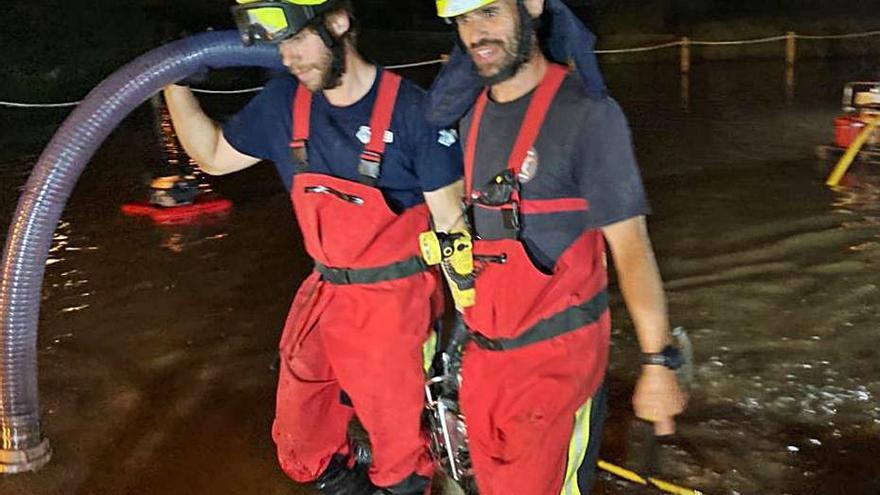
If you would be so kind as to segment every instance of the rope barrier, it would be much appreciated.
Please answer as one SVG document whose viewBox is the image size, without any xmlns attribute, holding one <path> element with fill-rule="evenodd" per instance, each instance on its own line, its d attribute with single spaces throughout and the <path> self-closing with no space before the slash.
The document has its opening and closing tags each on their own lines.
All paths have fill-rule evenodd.
<svg viewBox="0 0 880 495">
<path fill-rule="evenodd" d="M 875 36 L 880 35 L 880 31 L 870 31 L 866 32 L 834 35 L 803 35 L 797 34 L 796 37 L 802 39 L 814 40 L 831 39 L 849 39 L 854 38 Z"/>
<path fill-rule="evenodd" d="M 715 41 L 707 41 L 682 39 L 654 45 L 615 49 L 594 50 L 597 55 L 633 53 L 654 51 L 674 47 L 680 47 L 684 50 L 689 46 L 726 46 L 756 44 L 784 41 L 789 41 L 793 39 L 816 40 L 851 39 L 876 36 L 880 36 L 880 30 L 833 35 L 815 35 L 793 34 L 743 40 Z M 0 101 L 0 107 L 19 108 L 53 108 L 74 107 L 81 101 L 72 102 L 40 104 Z M 238 90 L 210 90 L 193 88 L 193 92 L 208 94 L 239 94 L 257 92 L 263 88 L 257 87 Z M 439 64 L 444 62 L 446 58 L 438 58 L 433 60 L 388 66 L 386 68 L 396 70 Z"/>
<path fill-rule="evenodd" d="M 780 36 L 776 36 L 754 39 L 744 40 L 722 41 L 691 41 L 690 45 L 715 46 L 722 46 L 739 45 L 756 44 L 772 42 L 785 40 L 788 38 L 785 34 Z"/>
<path fill-rule="evenodd" d="M 422 66 L 432 65 L 442 63 L 445 61 L 445 58 L 439 58 L 437 59 L 420 62 L 404 64 L 388 66 L 385 67 L 388 69 L 396 70 L 399 69 L 412 68 Z"/>
<path fill-rule="evenodd" d="M 256 87 L 237 90 L 213 90 L 194 88 L 190 88 L 194 93 L 213 94 L 239 94 L 255 92 L 259 91 L 264 88 L 261 86 Z"/>
<path fill-rule="evenodd" d="M 59 103 L 40 104 L 0 101 L 0 107 L 21 108 L 48 108 L 71 107 L 78 105 L 80 101 L 73 102 Z M 192 88 L 192 92 L 207 94 L 224 94 L 222 95 L 251 93 L 260 91 L 263 87 L 258 85 L 258 87 L 236 90 L 213 90 Z M 386 66 L 387 69 L 396 70 L 439 64 L 445 61 L 444 57 L 431 60 L 419 62 L 395 65 Z"/>
<path fill-rule="evenodd" d="M 600 54 L 630 53 L 637 52 L 643 52 L 657 50 L 681 45 L 682 41 L 679 40 L 657 45 L 648 46 L 631 48 L 614 49 L 596 50 L 593 53 Z"/>
<path fill-rule="evenodd" d="M 72 107 L 78 105 L 81 101 L 74 102 L 60 103 L 41 104 L 23 103 L 0 101 L 0 106 L 16 108 L 49 108 L 68 107 Z"/>
</svg>

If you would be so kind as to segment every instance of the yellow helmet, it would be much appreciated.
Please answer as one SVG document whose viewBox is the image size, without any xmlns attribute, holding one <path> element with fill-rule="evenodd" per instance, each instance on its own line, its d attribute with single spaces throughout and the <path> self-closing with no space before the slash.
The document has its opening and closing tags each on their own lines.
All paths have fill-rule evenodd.
<svg viewBox="0 0 880 495">
<path fill-rule="evenodd" d="M 330 9 L 335 0 L 236 0 L 238 5 L 232 7 L 232 13 L 240 33 L 245 44 L 251 44 L 255 42 L 277 43 L 295 34 L 311 22 L 317 16 Z"/>
<path fill-rule="evenodd" d="M 436 0 L 437 11 L 439 17 L 448 18 L 452 18 L 482 7 L 497 0 Z"/>
</svg>

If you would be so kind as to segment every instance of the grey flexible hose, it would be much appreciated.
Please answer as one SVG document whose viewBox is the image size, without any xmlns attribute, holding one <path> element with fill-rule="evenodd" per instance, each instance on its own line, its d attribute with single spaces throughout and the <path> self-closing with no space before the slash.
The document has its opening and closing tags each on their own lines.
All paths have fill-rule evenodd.
<svg viewBox="0 0 880 495">
<path fill-rule="evenodd" d="M 0 274 L 0 416 L 0 473 L 15 473 L 35 470 L 47 463 L 52 454 L 48 441 L 41 436 L 37 379 L 37 328 L 45 266 L 54 231 L 67 201 L 80 175 L 99 146 L 127 115 L 163 87 L 192 74 L 209 68 L 248 67 L 282 68 L 277 52 L 271 47 L 243 47 L 236 31 L 219 31 L 200 34 L 160 47 L 136 59 L 100 83 L 63 123 L 38 160 L 23 191 L 8 232 Z"/>
</svg>

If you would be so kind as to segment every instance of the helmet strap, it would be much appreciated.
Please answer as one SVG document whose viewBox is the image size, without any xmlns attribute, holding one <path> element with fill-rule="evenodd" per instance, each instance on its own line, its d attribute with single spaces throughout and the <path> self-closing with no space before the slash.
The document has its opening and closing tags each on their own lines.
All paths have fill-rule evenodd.
<svg viewBox="0 0 880 495">
<path fill-rule="evenodd" d="M 314 29 L 331 53 L 331 62 L 328 74 L 323 82 L 323 90 L 333 89 L 340 86 L 342 82 L 342 77 L 345 72 L 346 65 L 345 34 L 338 38 L 334 37 L 325 24 L 323 15 L 317 17 L 313 25 Z"/>
<path fill-rule="evenodd" d="M 311 24 L 317 33 L 324 43 L 327 48 L 333 49 L 337 42 L 325 24 L 325 19 L 323 15 L 322 15 L 315 18 Z"/>
</svg>

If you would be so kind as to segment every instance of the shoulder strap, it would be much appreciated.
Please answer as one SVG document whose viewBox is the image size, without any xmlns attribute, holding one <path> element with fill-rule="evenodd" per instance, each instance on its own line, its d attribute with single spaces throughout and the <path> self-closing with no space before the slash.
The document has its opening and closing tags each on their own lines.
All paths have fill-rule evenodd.
<svg viewBox="0 0 880 495">
<path fill-rule="evenodd" d="M 529 104 L 518 135 L 508 160 L 508 168 L 518 174 L 528 151 L 534 144 L 542 126 L 548 110 L 567 73 L 567 69 L 563 66 L 550 63 L 548 67 L 546 74 L 536 89 Z M 482 92 L 475 105 L 465 148 L 465 192 L 469 196 L 473 186 L 472 182 L 477 140 L 479 136 L 479 129 L 484 111 L 488 101 L 488 88 Z"/>
<path fill-rule="evenodd" d="M 382 70 L 377 97 L 373 107 L 370 123 L 371 137 L 369 142 L 361 154 L 358 169 L 361 182 L 372 187 L 376 182 L 380 174 L 380 167 L 386 144 L 384 137 L 389 128 L 393 114 L 401 81 L 401 76 L 387 70 Z"/>
<path fill-rule="evenodd" d="M 477 140 L 479 135 L 479 129 L 484 111 L 488 101 L 488 89 L 484 89 L 478 98 L 474 108 L 470 124 L 465 150 L 464 162 L 465 168 L 465 192 L 466 198 L 470 196 L 472 189 L 473 166 L 474 164 Z"/>
<path fill-rule="evenodd" d="M 289 144 L 295 164 L 297 173 L 305 172 L 308 168 L 308 160 L 307 143 L 310 133 L 310 121 L 312 94 L 302 83 L 299 83 L 294 97 L 292 112 L 292 140 Z"/>
<path fill-rule="evenodd" d="M 380 165 L 385 149 L 384 135 L 390 126 L 402 78 L 389 70 L 382 70 L 377 97 L 373 107 L 370 121 L 371 139 L 361 154 L 358 169 L 362 183 L 373 187 L 380 174 Z M 299 84 L 294 97 L 292 112 L 293 126 L 293 134 L 290 146 L 296 167 L 298 173 L 306 171 L 308 167 L 307 143 L 310 135 L 310 121 L 312 94 L 303 84 Z"/>
<path fill-rule="evenodd" d="M 549 64 L 546 74 L 537 88 L 531 100 L 508 162 L 508 168 L 513 171 L 514 175 L 519 174 L 521 167 L 529 149 L 534 145 L 550 106 L 567 73 L 567 69 L 563 66 L 556 64 Z"/>
</svg>

